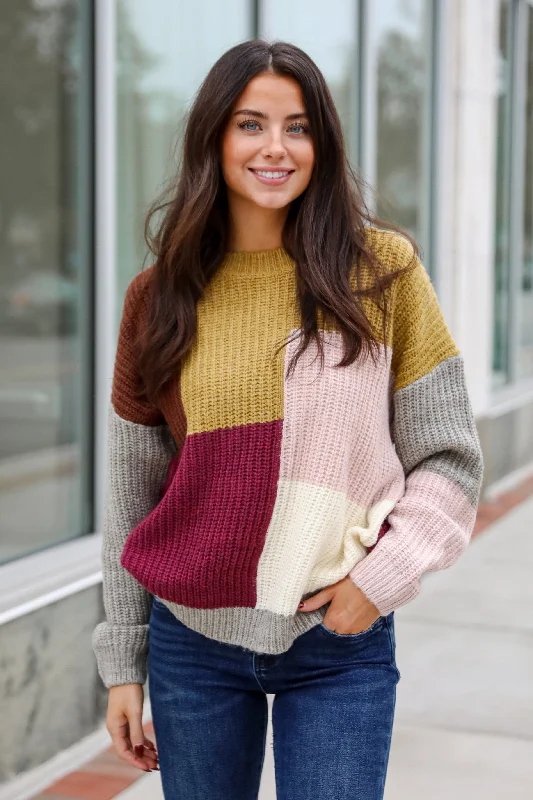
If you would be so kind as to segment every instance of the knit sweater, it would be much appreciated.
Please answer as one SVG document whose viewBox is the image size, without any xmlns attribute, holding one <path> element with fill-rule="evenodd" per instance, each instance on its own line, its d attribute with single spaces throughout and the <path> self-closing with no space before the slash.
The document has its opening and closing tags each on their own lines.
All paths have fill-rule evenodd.
<svg viewBox="0 0 533 800">
<path fill-rule="evenodd" d="M 313 340 L 288 378 L 285 370 L 297 347 L 300 321 L 293 261 L 283 248 L 255 252 L 228 252 L 197 305 L 198 325 L 195 341 L 157 406 L 134 397 L 140 381 L 133 339 L 147 316 L 147 294 L 152 266 L 135 277 L 127 289 L 120 326 L 109 415 L 108 491 L 103 530 L 103 587 L 106 618 L 93 632 L 93 646 L 105 686 L 146 681 L 150 609 L 156 595 L 182 623 L 210 638 L 258 652 L 275 654 L 286 651 L 297 637 L 322 620 L 328 604 L 312 612 L 298 611 L 300 601 L 348 575 L 384 615 L 412 600 L 419 593 L 422 574 L 450 566 L 467 547 L 475 519 L 483 471 L 482 453 L 465 382 L 463 359 L 447 327 L 429 276 L 420 260 L 392 283 L 385 345 L 378 305 L 367 297 L 362 303 L 380 344 L 377 358 L 360 358 L 347 367 L 336 367 L 343 354 L 342 333 L 319 314 L 319 333 L 324 345 L 324 368 Z M 409 264 L 414 255 L 411 245 L 399 234 L 368 228 L 369 243 L 390 270 Z M 278 349 L 289 334 L 290 344 Z"/>
</svg>

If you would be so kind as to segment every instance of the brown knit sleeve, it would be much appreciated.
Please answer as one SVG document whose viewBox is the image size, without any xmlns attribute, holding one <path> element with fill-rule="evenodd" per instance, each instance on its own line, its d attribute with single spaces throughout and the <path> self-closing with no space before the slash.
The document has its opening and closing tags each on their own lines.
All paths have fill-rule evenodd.
<svg viewBox="0 0 533 800">
<path fill-rule="evenodd" d="M 138 398 L 137 391 L 142 388 L 142 380 L 137 368 L 135 343 L 140 326 L 146 321 L 147 309 L 147 293 L 153 268 L 150 267 L 137 275 L 130 283 L 126 291 L 119 330 L 112 386 L 111 401 L 115 411 L 119 416 L 128 421 L 149 426 L 162 425 L 166 421 L 161 411 L 146 399 Z"/>
</svg>

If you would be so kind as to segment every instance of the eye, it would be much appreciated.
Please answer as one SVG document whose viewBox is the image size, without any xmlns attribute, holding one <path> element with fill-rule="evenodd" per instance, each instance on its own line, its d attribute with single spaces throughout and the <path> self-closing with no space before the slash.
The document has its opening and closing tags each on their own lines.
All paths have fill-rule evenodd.
<svg viewBox="0 0 533 800">
<path fill-rule="evenodd" d="M 260 124 L 256 120 L 252 119 L 248 119 L 238 123 L 238 127 L 243 129 L 246 130 L 255 130 L 248 127 L 246 126 L 251 125 L 258 125 Z"/>
<path fill-rule="evenodd" d="M 301 129 L 301 133 L 305 134 L 309 132 L 309 127 L 304 123 L 295 123 L 291 125 L 291 129 L 296 127 Z"/>
</svg>

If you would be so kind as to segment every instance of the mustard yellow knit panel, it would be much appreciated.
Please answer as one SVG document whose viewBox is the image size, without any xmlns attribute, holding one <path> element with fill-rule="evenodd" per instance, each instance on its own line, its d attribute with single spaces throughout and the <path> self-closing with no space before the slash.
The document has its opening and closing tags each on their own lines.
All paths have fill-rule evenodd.
<svg viewBox="0 0 533 800">
<path fill-rule="evenodd" d="M 187 355 L 182 369 L 181 392 L 188 423 L 187 433 L 195 433 L 246 424 L 272 421 L 283 418 L 284 370 L 285 348 L 273 354 L 292 329 L 299 329 L 300 319 L 296 298 L 293 269 L 289 269 L 285 274 L 262 272 L 250 278 L 237 278 L 222 268 L 213 278 L 198 305 L 198 332 L 195 344 Z M 442 361 L 460 353 L 447 327 L 428 273 L 416 257 L 410 270 L 395 281 L 389 292 L 389 316 L 386 335 L 388 345 L 392 346 L 392 368 L 396 391 L 429 373 Z M 413 261 L 413 251 L 409 242 L 398 233 L 368 228 L 368 242 L 385 265 L 392 270 L 405 266 Z M 364 298 L 363 306 L 377 339 L 383 343 L 381 312 L 374 301 Z M 319 312 L 318 327 L 336 328 L 335 324 L 325 323 Z M 363 286 L 371 273 L 363 269 Z"/>
<path fill-rule="evenodd" d="M 438 364 L 460 352 L 447 326 L 434 288 L 429 275 L 419 258 L 415 257 L 413 267 L 395 281 L 392 345 L 392 368 L 395 378 L 394 390 L 398 391 L 432 371 Z M 407 265 L 414 255 L 410 245 L 404 238 L 398 249 L 398 258 L 400 265 Z"/>
<path fill-rule="evenodd" d="M 400 234 L 368 226 L 366 230 L 367 245 L 373 250 L 389 272 L 409 266 L 409 270 L 394 281 L 387 295 L 389 299 L 386 338 L 393 351 L 391 368 L 395 376 L 394 390 L 398 390 L 429 373 L 442 361 L 460 352 L 446 324 L 430 277 L 420 259 L 415 256 L 411 243 Z M 364 298 L 363 303 L 365 313 L 371 324 L 376 338 L 383 343 L 382 313 L 374 301 Z M 371 285 L 372 273 L 363 265 L 361 283 L 363 287 Z M 352 283 L 355 289 L 355 279 Z"/>
<path fill-rule="evenodd" d="M 294 270 L 282 276 L 264 274 L 242 280 L 227 275 L 223 269 L 211 281 L 204 296 L 198 303 L 198 334 L 194 345 L 187 355 L 182 369 L 181 388 L 184 407 L 188 423 L 187 430 L 188 434 L 253 423 L 270 422 L 283 418 L 284 347 L 274 356 L 276 348 L 288 334 L 291 328 L 300 326 L 295 300 Z"/>
</svg>

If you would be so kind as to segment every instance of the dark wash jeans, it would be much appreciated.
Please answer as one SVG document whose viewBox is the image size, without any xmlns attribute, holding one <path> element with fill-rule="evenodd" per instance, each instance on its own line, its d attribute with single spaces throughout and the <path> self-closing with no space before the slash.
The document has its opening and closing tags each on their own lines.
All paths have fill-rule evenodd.
<svg viewBox="0 0 533 800">
<path fill-rule="evenodd" d="M 378 619 L 368 630 L 358 634 L 336 634 L 321 623 L 300 635 L 286 652 L 278 655 L 258 654 L 242 647 L 214 641 L 182 623 L 155 597 L 150 620 L 149 641 L 149 691 L 165 800 L 257 800 L 265 752 L 268 714 L 267 693 L 275 695 L 272 710 L 273 739 L 277 800 L 379 800 L 383 798 L 399 673 L 396 667 L 393 614 Z"/>
</svg>

